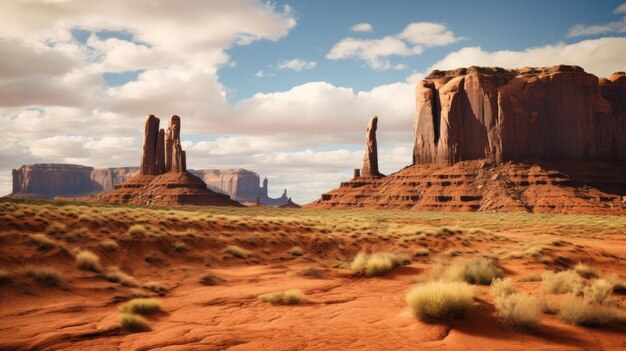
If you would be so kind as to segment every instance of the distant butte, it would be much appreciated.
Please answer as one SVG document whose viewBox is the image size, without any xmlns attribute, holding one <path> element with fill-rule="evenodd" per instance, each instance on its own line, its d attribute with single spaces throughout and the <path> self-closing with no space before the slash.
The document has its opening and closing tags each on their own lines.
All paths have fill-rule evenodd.
<svg viewBox="0 0 626 351">
<path fill-rule="evenodd" d="M 372 177 L 378 169 L 375 137 L 376 123 L 368 129 L 364 167 L 355 170 L 353 180 L 341 183 L 340 188 L 321 195 L 320 199 L 308 206 L 318 208 L 384 208 L 455 211 L 507 211 L 626 214 L 626 74 L 621 71 L 601 80 L 577 66 L 560 65 L 551 67 L 508 69 L 485 67 L 472 67 L 446 71 L 434 71 L 417 85 L 414 130 L 413 164 L 388 176 Z"/>
<path fill-rule="evenodd" d="M 94 198 L 97 201 L 118 203 L 160 205 L 220 205 L 241 206 L 241 204 L 231 199 L 228 195 L 215 192 L 207 189 L 207 184 L 201 179 L 186 170 L 186 155 L 181 146 L 180 140 L 181 118 L 175 115 L 171 117 L 167 130 L 159 129 L 159 119 L 150 114 L 144 121 L 144 140 L 139 173 L 123 183 L 116 185 L 115 190 L 105 193 Z"/>
</svg>

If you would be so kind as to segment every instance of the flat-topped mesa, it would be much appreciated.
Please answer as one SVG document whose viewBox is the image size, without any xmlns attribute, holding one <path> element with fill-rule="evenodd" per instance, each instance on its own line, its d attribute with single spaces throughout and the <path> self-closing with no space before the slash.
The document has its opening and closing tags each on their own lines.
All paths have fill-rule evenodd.
<svg viewBox="0 0 626 351">
<path fill-rule="evenodd" d="M 376 132 L 377 128 L 378 116 L 374 116 L 370 118 L 366 134 L 365 148 L 365 152 L 362 170 L 360 175 L 363 177 L 379 177 L 383 176 L 379 171 L 378 165 L 377 150 Z"/>
<path fill-rule="evenodd" d="M 446 71 L 434 71 L 418 84 L 416 90 L 416 115 L 414 123 L 414 142 L 413 164 L 444 163 L 451 164 L 462 161 L 487 158 L 497 161 L 536 159 L 545 160 L 618 160 L 626 158 L 626 115 L 624 108 L 626 97 L 626 87 L 624 74 L 616 73 L 609 79 L 600 79 L 577 66 L 560 65 L 549 67 L 510 69 L 483 67 L 472 67 Z"/>
</svg>

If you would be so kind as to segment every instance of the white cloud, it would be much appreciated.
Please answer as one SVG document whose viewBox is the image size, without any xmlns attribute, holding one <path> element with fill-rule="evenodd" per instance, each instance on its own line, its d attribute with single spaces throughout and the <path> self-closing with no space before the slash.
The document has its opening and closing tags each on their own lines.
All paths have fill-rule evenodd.
<svg viewBox="0 0 626 351">
<path fill-rule="evenodd" d="M 521 51 L 503 50 L 490 52 L 484 51 L 479 47 L 467 47 L 448 54 L 443 59 L 432 65 L 426 73 L 434 69 L 446 70 L 475 65 L 480 66 L 497 66 L 507 68 L 516 68 L 528 66 L 549 66 L 561 64 L 568 64 L 581 66 L 588 72 L 601 76 L 607 76 L 616 71 L 626 71 L 626 38 L 620 37 L 607 37 L 593 40 L 586 40 L 570 44 L 561 43 L 526 49 Z"/>
<path fill-rule="evenodd" d="M 585 36 L 590 36 L 602 34 L 613 33 L 626 33 L 626 15 L 621 20 L 617 21 L 613 21 L 608 23 L 596 25 L 592 25 L 576 24 L 570 29 L 568 33 L 568 37 Z M 613 12 L 615 14 L 621 14 L 626 13 L 626 2 L 617 7 Z"/>
<path fill-rule="evenodd" d="M 259 70 L 255 75 L 260 78 L 265 76 L 265 74 L 263 70 Z"/>
<path fill-rule="evenodd" d="M 297 59 L 290 60 L 285 60 L 278 63 L 277 67 L 282 70 L 283 69 L 298 71 L 314 69 L 317 64 L 313 61 L 308 61 Z"/>
<path fill-rule="evenodd" d="M 373 32 L 373 26 L 369 23 L 362 22 L 352 26 L 350 29 L 355 32 Z"/>
<path fill-rule="evenodd" d="M 360 39 L 349 37 L 341 40 L 335 44 L 327 54 L 326 59 L 335 60 L 353 58 L 363 60 L 373 69 L 377 70 L 398 69 L 402 69 L 407 68 L 403 65 L 395 65 L 390 62 L 389 56 L 409 56 L 420 55 L 423 51 L 425 47 L 434 46 L 441 46 L 451 44 L 461 39 L 455 37 L 452 31 L 448 30 L 444 25 L 435 23 L 425 22 L 415 22 L 410 24 L 400 33 L 378 39 Z"/>
</svg>

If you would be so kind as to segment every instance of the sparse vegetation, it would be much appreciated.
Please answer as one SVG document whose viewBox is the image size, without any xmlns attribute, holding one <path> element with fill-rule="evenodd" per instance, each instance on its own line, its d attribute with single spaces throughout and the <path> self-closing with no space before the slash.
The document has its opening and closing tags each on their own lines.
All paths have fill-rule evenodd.
<svg viewBox="0 0 626 351">
<path fill-rule="evenodd" d="M 299 304 L 303 298 L 303 294 L 300 290 L 294 289 L 286 291 L 261 295 L 258 297 L 260 301 L 273 304 L 281 304 L 290 305 Z"/>
<path fill-rule="evenodd" d="M 62 282 L 61 274 L 55 269 L 51 267 L 32 267 L 27 272 L 29 276 L 33 277 L 36 282 L 42 286 L 51 287 L 59 286 Z"/>
<path fill-rule="evenodd" d="M 433 274 L 435 278 L 446 280 L 460 280 L 471 284 L 488 285 L 495 279 L 503 276 L 502 270 L 495 264 L 493 260 L 486 258 L 478 257 L 448 265 L 444 263 L 441 263 L 433 268 Z"/>
<path fill-rule="evenodd" d="M 187 245 L 182 241 L 176 241 L 174 245 L 174 250 L 181 252 L 187 250 Z"/>
<path fill-rule="evenodd" d="M 551 294 L 556 294 L 577 293 L 581 291 L 583 287 L 583 282 L 580 276 L 574 271 L 569 270 L 556 273 L 551 271 L 545 271 L 542 275 L 541 289 L 544 293 Z"/>
<path fill-rule="evenodd" d="M 455 319 L 462 318 L 468 311 L 474 307 L 474 291 L 473 287 L 465 283 L 459 282 L 451 282 L 437 281 L 412 289 L 406 296 L 406 301 L 408 305 L 420 320 L 431 323 L 443 322 Z"/>
<path fill-rule="evenodd" d="M 304 254 L 304 250 L 300 247 L 299 246 L 295 246 L 291 248 L 290 248 L 288 252 L 290 254 L 293 256 L 301 256 Z"/>
<path fill-rule="evenodd" d="M 142 225 L 137 224 L 133 225 L 128 229 L 127 234 L 131 236 L 133 238 L 140 238 L 145 236 L 147 231 L 146 232 L 146 228 Z"/>
<path fill-rule="evenodd" d="M 413 256 L 416 257 L 427 256 L 430 254 L 430 250 L 429 249 L 425 247 L 421 247 L 413 250 Z"/>
<path fill-rule="evenodd" d="M 583 290 L 583 294 L 586 299 L 592 302 L 599 304 L 605 304 L 608 300 L 612 292 L 614 287 L 612 283 L 605 279 L 597 279 L 589 286 L 585 286 Z"/>
<path fill-rule="evenodd" d="M 119 316 L 119 321 L 121 326 L 126 330 L 131 332 L 135 332 L 149 330 L 148 322 L 142 317 L 138 315 L 130 313 L 121 313 Z"/>
<path fill-rule="evenodd" d="M 91 251 L 85 250 L 80 252 L 76 256 L 76 263 L 78 268 L 82 270 L 86 270 L 96 272 L 100 272 L 100 260 L 98 256 Z"/>
<path fill-rule="evenodd" d="M 106 279 L 109 281 L 121 284 L 128 287 L 134 287 L 138 286 L 136 280 L 131 276 L 123 272 L 116 267 L 114 267 L 109 269 L 108 273 L 106 275 Z"/>
<path fill-rule="evenodd" d="M 538 299 L 527 293 L 521 293 L 517 292 L 511 294 L 499 296 L 495 300 L 495 305 L 498 316 L 506 319 L 512 326 L 520 328 L 533 328 L 537 326 L 538 322 L 538 317 L 541 311 L 541 307 Z"/>
<path fill-rule="evenodd" d="M 118 249 L 118 245 L 116 241 L 109 239 L 107 239 L 102 241 L 98 244 L 98 248 L 99 248 L 104 251 L 112 252 L 117 250 Z"/>
<path fill-rule="evenodd" d="M 367 276 L 380 276 L 388 273 L 395 268 L 402 265 L 410 264 L 410 260 L 408 256 L 396 253 L 382 252 L 370 254 L 360 253 L 355 257 L 350 266 L 352 270 Z"/>
<path fill-rule="evenodd" d="M 230 245 L 225 248 L 224 252 L 236 258 L 245 259 L 251 256 L 252 256 L 252 252 L 250 251 L 235 245 Z"/>
<path fill-rule="evenodd" d="M 574 268 L 574 271 L 579 275 L 584 278 L 588 279 L 595 278 L 598 276 L 596 272 L 588 265 L 582 263 L 578 263 Z"/>
<path fill-rule="evenodd" d="M 567 296 L 560 305 L 560 312 L 559 316 L 561 320 L 567 323 L 587 326 L 592 325 L 604 325 L 617 322 L 622 323 L 626 320 L 623 312 L 615 307 L 596 304 L 591 304 L 586 302 L 580 298 L 572 296 Z"/>
<path fill-rule="evenodd" d="M 67 229 L 65 225 L 61 223 L 54 222 L 47 227 L 46 232 L 48 234 L 54 236 L 64 234 L 66 233 Z"/>
<path fill-rule="evenodd" d="M 491 289 L 492 295 L 497 298 L 497 297 L 506 296 L 516 293 L 517 289 L 513 286 L 511 278 L 498 279 L 494 279 L 491 285 Z"/>
<path fill-rule="evenodd" d="M 39 250 L 48 250 L 54 247 L 55 245 L 55 241 L 47 237 L 46 235 L 42 234 L 32 234 L 34 235 L 30 235 L 30 237 L 31 241 L 37 245 Z"/>
<path fill-rule="evenodd" d="M 210 286 L 215 285 L 224 280 L 220 278 L 211 273 L 207 273 L 200 278 L 200 283 L 202 283 L 204 285 Z"/>
<path fill-rule="evenodd" d="M 143 287 L 155 293 L 160 295 L 164 295 L 168 290 L 163 284 L 156 282 L 149 282 L 145 284 L 144 283 Z"/>
<path fill-rule="evenodd" d="M 150 314 L 155 313 L 161 311 L 161 304 L 158 299 L 150 298 L 137 298 L 131 300 L 125 304 L 122 308 L 122 312 L 136 314 Z"/>
<path fill-rule="evenodd" d="M 317 268 L 313 267 L 309 267 L 299 272 L 299 274 L 305 276 L 313 278 L 322 278 L 323 276 L 323 274 L 321 270 Z"/>
</svg>

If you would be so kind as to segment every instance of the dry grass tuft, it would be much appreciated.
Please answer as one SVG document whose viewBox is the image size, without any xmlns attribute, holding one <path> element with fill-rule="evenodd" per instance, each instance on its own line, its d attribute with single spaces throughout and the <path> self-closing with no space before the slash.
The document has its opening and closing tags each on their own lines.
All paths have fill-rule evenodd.
<svg viewBox="0 0 626 351">
<path fill-rule="evenodd" d="M 582 263 L 578 263 L 574 268 L 574 271 L 582 277 L 588 279 L 594 278 L 598 277 L 597 273 L 588 265 Z"/>
<path fill-rule="evenodd" d="M 155 313 L 161 311 L 161 304 L 158 299 L 150 298 L 137 298 L 131 300 L 125 304 L 122 308 L 122 312 L 136 314 L 150 314 Z"/>
<path fill-rule="evenodd" d="M 491 285 L 491 291 L 493 296 L 497 298 L 498 297 L 506 296 L 511 295 L 517 292 L 517 289 L 513 286 L 511 278 L 506 278 L 502 279 L 498 278 L 499 279 L 494 279 Z"/>
<path fill-rule="evenodd" d="M 539 315 L 541 311 L 541 305 L 537 298 L 534 297 L 527 293 L 515 293 L 498 296 L 495 300 L 495 306 L 499 317 L 504 318 L 513 326 L 519 328 L 526 328 L 531 329 L 537 327 Z"/>
<path fill-rule="evenodd" d="M 229 245 L 224 249 L 224 253 L 225 252 L 236 258 L 245 259 L 253 255 L 251 251 L 245 249 L 235 245 Z"/>
<path fill-rule="evenodd" d="M 176 241 L 174 245 L 174 250 L 178 251 L 179 252 L 186 251 L 187 249 L 187 248 L 186 244 L 182 241 Z"/>
<path fill-rule="evenodd" d="M 607 303 L 610 296 L 614 289 L 614 285 L 609 281 L 605 279 L 596 279 L 590 286 L 586 286 L 583 290 L 583 294 L 586 299 L 592 302 L 599 304 L 603 304 Z"/>
<path fill-rule="evenodd" d="M 33 277 L 36 282 L 42 286 L 51 287 L 59 286 L 62 282 L 61 274 L 55 269 L 50 267 L 32 267 L 27 272 L 29 276 Z"/>
<path fill-rule="evenodd" d="M 294 256 L 301 256 L 304 254 L 304 250 L 300 247 L 299 246 L 295 246 L 291 248 L 290 248 L 288 252 L 290 254 Z"/>
<path fill-rule="evenodd" d="M 164 295 L 168 290 L 163 284 L 156 282 L 149 282 L 145 284 L 144 283 L 143 287 L 155 293 L 160 295 Z"/>
<path fill-rule="evenodd" d="M 303 300 L 303 294 L 300 290 L 294 289 L 286 291 L 268 294 L 261 295 L 257 298 L 262 302 L 274 304 L 282 304 L 291 305 L 298 304 Z"/>
<path fill-rule="evenodd" d="M 137 281 L 131 276 L 123 272 L 116 267 L 114 267 L 109 269 L 108 273 L 106 275 L 106 279 L 111 282 L 118 283 L 128 287 L 134 287 L 138 286 Z"/>
<path fill-rule="evenodd" d="M 46 233 L 53 236 L 58 235 L 65 234 L 67 230 L 67 228 L 64 224 L 55 222 L 49 225 L 46 230 Z"/>
<path fill-rule="evenodd" d="M 34 235 L 30 235 L 30 237 L 31 241 L 37 245 L 39 250 L 48 250 L 54 247 L 55 245 L 55 241 L 47 237 L 46 235 L 42 234 L 32 234 Z"/>
<path fill-rule="evenodd" d="M 551 271 L 545 271 L 542 275 L 541 289 L 544 293 L 551 294 L 556 294 L 577 293 L 581 291 L 583 287 L 583 280 L 577 273 L 571 270 L 556 273 Z"/>
<path fill-rule="evenodd" d="M 98 248 L 99 248 L 104 251 L 108 251 L 111 252 L 115 251 L 118 249 L 118 245 L 116 241 L 109 239 L 107 239 L 102 241 L 98 244 Z"/>
<path fill-rule="evenodd" d="M 410 264 L 410 259 L 408 256 L 396 253 L 382 252 L 369 255 L 364 253 L 360 253 L 355 257 L 350 266 L 352 270 L 367 276 L 380 276 L 388 273 L 395 268 L 402 265 Z"/>
<path fill-rule="evenodd" d="M 128 229 L 127 234 L 131 236 L 133 238 L 140 238 L 145 236 L 147 231 L 145 227 L 143 225 L 135 224 L 137 225 L 133 225 Z"/>
<path fill-rule="evenodd" d="M 96 272 L 100 272 L 100 259 L 96 254 L 91 251 L 86 250 L 79 252 L 76 256 L 76 263 L 78 268 L 82 270 L 86 270 Z"/>
<path fill-rule="evenodd" d="M 321 278 L 323 277 L 323 273 L 320 269 L 313 267 L 309 267 L 299 272 L 299 274 L 305 276 L 313 278 Z"/>
<path fill-rule="evenodd" d="M 559 316 L 561 320 L 567 323 L 586 326 L 591 325 L 604 325 L 614 323 L 622 323 L 626 321 L 626 317 L 622 311 L 614 307 L 587 303 L 583 299 L 573 296 L 567 296 L 562 302 L 560 306 L 560 312 Z"/>
<path fill-rule="evenodd" d="M 444 322 L 454 319 L 462 318 L 468 311 L 474 307 L 474 291 L 473 287 L 465 283 L 459 282 L 450 282 L 436 281 L 413 289 L 407 293 L 406 298 L 407 304 L 420 320 L 430 323 Z"/>
<path fill-rule="evenodd" d="M 429 249 L 425 247 L 421 247 L 414 250 L 413 251 L 413 256 L 416 257 L 428 256 L 430 254 L 430 250 Z"/>
<path fill-rule="evenodd" d="M 433 274 L 437 279 L 450 280 L 460 280 L 472 284 L 487 285 L 491 284 L 494 279 L 503 277 L 503 271 L 490 259 L 482 257 L 479 257 L 460 262 L 457 262 L 447 266 L 441 263 L 433 267 Z"/>
<path fill-rule="evenodd" d="M 142 317 L 138 315 L 129 313 L 121 313 L 119 316 L 119 320 L 121 327 L 128 331 L 132 332 L 136 332 L 150 330 L 147 321 Z"/>
<path fill-rule="evenodd" d="M 209 286 L 216 285 L 224 280 L 220 278 L 211 273 L 208 273 L 203 276 L 199 280 L 201 284 Z"/>
</svg>

